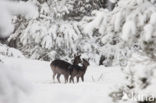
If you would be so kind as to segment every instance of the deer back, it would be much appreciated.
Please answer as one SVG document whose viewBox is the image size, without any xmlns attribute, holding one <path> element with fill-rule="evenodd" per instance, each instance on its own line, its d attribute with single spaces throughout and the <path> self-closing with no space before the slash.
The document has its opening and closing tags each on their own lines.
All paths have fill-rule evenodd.
<svg viewBox="0 0 156 103">
<path fill-rule="evenodd" d="M 54 73 L 65 74 L 70 74 L 70 70 L 71 71 L 69 67 L 71 66 L 71 64 L 65 61 L 61 60 L 54 60 L 53 62 L 52 60 L 51 67 L 51 68 Z"/>
</svg>

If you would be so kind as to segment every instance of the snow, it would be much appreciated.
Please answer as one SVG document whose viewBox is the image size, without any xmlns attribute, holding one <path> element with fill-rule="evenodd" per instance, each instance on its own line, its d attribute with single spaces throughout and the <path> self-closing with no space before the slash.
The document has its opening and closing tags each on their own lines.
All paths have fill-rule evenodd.
<svg viewBox="0 0 156 103">
<path fill-rule="evenodd" d="M 52 72 L 50 68 L 50 62 L 39 61 L 33 60 L 21 59 L 7 58 L 3 58 L 4 64 L 10 66 L 8 67 L 16 68 L 16 70 L 22 71 L 22 76 L 28 81 L 32 84 L 32 88 L 33 88 L 31 95 L 29 97 L 29 103 L 44 103 L 42 102 L 49 103 L 53 103 L 51 102 L 58 103 L 73 103 L 73 101 L 76 103 L 96 103 L 94 102 L 101 103 L 105 102 L 110 103 L 112 103 L 112 100 L 110 96 L 109 98 L 109 94 L 114 90 L 118 89 L 120 86 L 125 84 L 126 82 L 124 73 L 122 73 L 121 69 L 118 67 L 105 68 L 104 66 L 99 66 L 93 65 L 89 66 L 85 76 L 85 82 L 83 83 L 84 82 L 74 83 L 76 84 L 70 83 L 64 84 L 64 80 L 65 79 L 61 78 L 62 82 L 60 85 L 57 81 L 52 81 Z"/>
<path fill-rule="evenodd" d="M 14 27 L 11 23 L 11 19 L 10 15 L 5 12 L 7 12 L 5 8 L 3 7 L 5 7 L 1 2 L 0 0 L 0 8 L 1 6 L 0 13 L 1 11 L 0 19 L 0 23 L 1 21 L 0 26 L 0 37 L 6 37 L 10 35 L 8 34 L 14 30 Z"/>
<path fill-rule="evenodd" d="M 142 94 L 145 96 L 153 95 L 154 97 L 156 94 L 156 92 L 152 90 L 155 88 L 156 80 L 154 77 L 156 76 L 155 63 L 148 59 L 148 57 L 141 56 L 137 54 L 133 54 L 132 58 L 129 61 L 128 67 L 131 68 L 120 69 L 122 68 L 117 66 L 115 67 L 110 67 L 98 66 L 92 62 L 90 62 L 91 65 L 89 66 L 85 75 L 85 82 L 74 83 L 69 83 L 65 84 L 63 76 L 61 79 L 61 84 L 58 83 L 57 80 L 53 81 L 52 78 L 52 72 L 50 66 L 50 62 L 41 61 L 25 59 L 19 59 L 7 57 L 3 57 L 3 63 L 0 64 L 1 78 L 0 82 L 4 82 L 0 85 L 0 89 L 4 88 L 6 95 L 0 93 L 3 97 L 3 99 L 7 98 L 9 103 L 13 103 L 9 101 L 17 101 L 14 103 L 19 103 L 24 100 L 24 103 L 44 103 L 42 102 L 51 103 L 51 102 L 58 103 L 73 103 L 73 101 L 77 103 L 96 103 L 94 102 L 101 103 L 105 102 L 109 103 L 113 103 L 112 99 L 109 95 L 113 92 L 122 89 L 124 90 L 126 85 L 129 84 L 130 80 L 126 78 L 132 76 L 130 72 L 134 73 L 133 78 L 135 85 L 135 87 L 131 92 Z M 125 97 L 129 91 L 125 91 L 121 101 L 121 103 L 128 103 L 135 102 L 130 99 Z M 141 89 L 144 84 L 139 80 L 142 78 L 148 78 L 148 82 L 151 84 L 147 88 Z M 13 92 L 17 92 L 17 96 L 16 100 L 12 98 L 14 98 Z M 9 85 L 13 85 L 11 81 L 15 81 L 15 87 Z M 15 89 L 17 85 L 21 89 Z M 9 88 L 10 92 L 7 92 L 7 88 Z M 128 99 L 128 101 L 124 101 L 124 98 Z M 4 101 L 1 99 L 0 97 L 0 101 Z"/>
<path fill-rule="evenodd" d="M 48 35 L 44 37 L 41 43 L 42 47 L 44 48 L 45 46 L 46 49 L 50 49 L 52 44 L 52 40 L 50 35 Z"/>
<path fill-rule="evenodd" d="M 145 26 L 144 29 L 144 35 L 143 39 L 146 41 L 147 41 L 151 40 L 153 32 L 153 26 L 150 24 L 149 24 Z"/>
<path fill-rule="evenodd" d="M 6 10 L 10 13 L 8 14 L 15 15 L 19 15 L 19 14 L 27 18 L 28 19 L 33 18 L 37 18 L 39 16 L 37 7 L 33 4 L 30 2 L 25 2 L 19 1 L 21 2 L 4 2 L 4 3 L 6 7 Z"/>
<path fill-rule="evenodd" d="M 102 13 L 100 12 L 105 10 L 101 9 L 100 11 L 93 11 L 92 14 L 93 15 L 95 16 L 93 20 L 87 24 L 85 25 L 84 26 L 84 33 L 89 34 L 87 35 L 92 35 L 93 34 L 93 30 L 99 28 L 101 23 L 102 23 L 104 14 L 104 12 Z"/>
<path fill-rule="evenodd" d="M 13 16 L 16 16 L 20 14 L 22 16 L 23 16 L 28 19 L 33 18 L 37 18 L 39 14 L 38 15 L 38 11 L 36 7 L 32 3 L 28 2 L 17 2 L 7 1 L 1 0 L 0 3 L 0 14 L 1 12 L 0 19 L 0 38 L 5 38 L 7 37 L 13 32 L 14 28 L 14 23 L 13 25 L 12 20 Z"/>
<path fill-rule="evenodd" d="M 23 78 L 22 71 L 18 70 L 18 69 L 13 67 L 13 66 L 10 67 L 5 65 L 1 63 L 0 64 L 0 79 L 1 77 L 0 82 L 0 103 L 17 103 L 19 99 L 19 97 L 24 100 L 26 95 L 31 91 L 31 86 L 28 81 Z"/>
<path fill-rule="evenodd" d="M 134 21 L 130 20 L 128 21 L 124 24 L 124 25 L 122 29 L 122 34 L 121 38 L 126 41 L 129 41 L 127 40 L 131 37 L 135 37 L 133 36 L 136 35 L 136 26 Z"/>
<path fill-rule="evenodd" d="M 122 16 L 121 12 L 120 12 L 116 14 L 114 24 L 114 28 L 116 32 L 120 32 L 118 31 L 121 29 L 120 25 L 121 27 L 122 20 Z"/>
<path fill-rule="evenodd" d="M 108 0 L 113 3 L 117 2 L 117 0 Z"/>
<path fill-rule="evenodd" d="M 153 13 L 151 16 L 150 20 L 150 24 L 154 24 L 155 26 L 156 22 L 156 18 L 155 20 L 156 16 L 156 13 Z"/>
<path fill-rule="evenodd" d="M 134 93 L 134 90 L 136 94 L 142 95 L 147 97 L 151 96 L 155 98 L 156 94 L 156 90 L 155 92 L 154 90 L 156 83 L 155 75 L 156 71 L 155 69 L 156 65 L 155 66 L 155 61 L 150 60 L 149 58 L 143 55 L 137 54 L 139 53 L 134 53 L 128 63 L 128 65 L 126 69 L 125 67 L 125 72 L 130 73 L 130 72 L 133 73 L 128 75 L 130 76 L 133 81 L 135 87 L 133 91 Z M 141 80 L 142 78 L 146 78 L 147 80 L 144 84 Z M 141 101 L 143 101 L 142 99 Z"/>
<path fill-rule="evenodd" d="M 23 53 L 18 50 L 14 48 L 9 47 L 5 45 L 0 44 L 0 57 L 1 55 L 5 56 L 19 58 L 24 58 L 24 55 L 22 54 Z"/>
</svg>

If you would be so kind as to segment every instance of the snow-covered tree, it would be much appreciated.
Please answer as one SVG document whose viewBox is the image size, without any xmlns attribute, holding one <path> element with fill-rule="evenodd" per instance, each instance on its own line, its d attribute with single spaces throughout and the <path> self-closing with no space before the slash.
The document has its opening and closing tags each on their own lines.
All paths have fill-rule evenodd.
<svg viewBox="0 0 156 103">
<path fill-rule="evenodd" d="M 15 19 L 16 23 L 17 23 L 21 22 L 20 26 L 16 29 L 15 33 L 9 38 L 9 45 L 14 47 L 19 48 L 29 57 L 37 59 L 50 60 L 55 57 L 63 57 L 68 55 L 69 57 L 75 53 L 80 52 L 83 54 L 88 54 L 101 55 L 101 51 L 97 50 L 97 49 L 99 45 L 101 49 L 101 40 L 98 39 L 104 34 L 100 34 L 100 36 L 95 33 L 93 34 L 98 35 L 96 38 L 90 38 L 90 36 L 84 34 L 86 33 L 82 30 L 85 22 L 87 24 L 85 20 L 86 17 L 83 16 L 88 15 L 93 15 L 95 14 L 90 12 L 93 12 L 91 11 L 96 9 L 98 10 L 100 8 L 99 3 L 101 2 L 91 1 L 92 0 L 86 1 L 80 1 L 76 0 L 70 1 L 66 0 L 62 1 L 53 1 L 49 0 L 49 1 L 42 3 L 40 3 L 36 2 L 36 3 L 40 9 L 39 18 L 35 20 L 26 21 L 22 19 L 21 21 L 19 18 Z M 94 56 L 90 57 L 98 63 L 98 61 L 100 57 L 94 58 L 97 56 Z M 58 56 L 53 56 L 51 56 L 51 51 L 52 55 L 54 55 L 53 53 L 56 51 Z M 74 17 L 79 18 L 79 20 L 83 17 L 82 21 L 77 21 L 78 20 Z M 92 42 L 92 43 L 88 41 L 88 39 L 94 42 Z M 98 18 L 95 17 L 98 22 Z M 91 31 L 93 30 L 89 29 L 91 33 Z M 86 10 L 90 10 L 89 12 Z M 68 18 L 72 18 L 72 20 L 70 19 Z M 91 44 L 90 46 L 87 44 Z M 111 53 L 110 56 L 112 56 Z M 63 21 L 66 20 L 68 21 Z M 21 42 L 16 42 L 19 41 Z M 83 45 L 85 46 L 80 46 Z"/>
<path fill-rule="evenodd" d="M 14 47 L 19 48 L 29 57 L 37 59 L 50 60 L 53 58 L 58 57 L 58 58 L 72 55 L 77 52 L 81 52 L 83 54 L 89 54 L 100 55 L 98 56 L 92 56 L 91 58 L 98 63 L 101 55 L 108 59 L 104 61 L 106 65 L 118 64 L 121 62 L 125 63 L 127 57 L 129 57 L 132 52 L 140 50 L 152 57 L 153 57 L 154 47 L 155 44 L 153 39 L 154 35 L 154 21 L 155 9 L 154 2 L 146 0 L 143 1 L 139 0 L 137 1 L 133 0 L 129 1 L 119 0 L 120 1 L 113 0 L 110 1 L 117 4 L 112 12 L 106 9 L 100 8 L 99 3 L 102 4 L 107 1 L 102 1 L 96 2 L 96 0 L 91 2 L 90 0 L 86 1 L 81 1 L 74 0 L 70 1 L 66 0 L 60 1 L 53 1 L 49 0 L 42 3 L 36 1 L 35 3 L 38 5 L 40 13 L 39 14 L 39 18 L 30 20 L 29 21 L 22 19 L 20 26 L 16 30 L 14 34 L 9 38 L 10 46 Z M 88 7 L 94 7 L 90 12 L 90 14 L 85 14 L 85 9 L 82 17 L 79 22 L 74 18 L 80 16 L 83 11 L 79 8 Z M 88 5 L 92 5 L 96 4 L 95 6 L 91 6 L 83 5 L 87 3 Z M 18 22 L 21 20 L 18 18 L 14 20 Z M 54 56 L 55 53 L 56 51 L 58 56 Z M 130 6 L 124 6 L 128 4 Z M 72 17 L 74 19 L 68 19 Z M 21 42 L 15 42 L 19 40 Z M 74 15 L 74 17 L 69 15 Z"/>
<path fill-rule="evenodd" d="M 10 1 L 6 1 L 2 0 L 1 2 L 0 0 L 0 9 L 1 7 L 0 12 L 1 12 L 0 21 L 1 22 L 0 25 L 0 38 L 5 38 L 9 36 L 15 29 L 15 27 L 12 20 L 13 16 L 17 16 L 19 15 L 23 16 L 28 19 L 32 18 L 36 18 L 38 16 L 38 12 L 37 9 L 32 3 L 28 2 L 20 2 Z"/>
</svg>

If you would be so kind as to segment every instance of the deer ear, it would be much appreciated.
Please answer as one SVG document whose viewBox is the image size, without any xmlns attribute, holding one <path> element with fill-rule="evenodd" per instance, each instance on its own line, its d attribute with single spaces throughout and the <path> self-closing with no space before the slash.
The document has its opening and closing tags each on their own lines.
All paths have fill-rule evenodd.
<svg viewBox="0 0 156 103">
<path fill-rule="evenodd" d="M 80 55 L 77 56 L 81 57 L 81 53 Z"/>
</svg>

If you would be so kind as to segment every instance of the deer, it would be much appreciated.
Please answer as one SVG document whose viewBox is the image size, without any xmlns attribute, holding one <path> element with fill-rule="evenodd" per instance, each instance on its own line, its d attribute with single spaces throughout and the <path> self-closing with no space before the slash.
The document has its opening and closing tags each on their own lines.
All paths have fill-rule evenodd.
<svg viewBox="0 0 156 103">
<path fill-rule="evenodd" d="M 82 64 L 84 66 L 72 65 L 71 68 L 72 71 L 71 72 L 70 83 L 72 81 L 74 84 L 74 77 L 76 76 L 77 80 L 77 84 L 79 82 L 79 78 L 81 78 L 82 82 L 84 82 L 84 76 L 86 72 L 88 66 L 90 65 L 88 61 L 90 60 L 86 61 L 88 60 L 83 59 Z"/>
<path fill-rule="evenodd" d="M 53 72 L 53 82 L 55 80 L 55 76 L 57 75 L 57 79 L 59 83 L 61 83 L 60 80 L 60 76 L 63 75 L 64 75 L 65 83 L 69 82 L 68 81 L 69 75 L 70 77 L 71 71 L 72 71 L 70 67 L 72 66 L 72 64 L 67 62 L 63 60 L 55 60 L 51 62 L 50 66 Z M 80 59 L 81 55 L 76 55 L 78 56 L 74 55 L 74 60 L 73 65 L 79 65 L 77 64 L 81 63 L 81 57 Z"/>
</svg>

